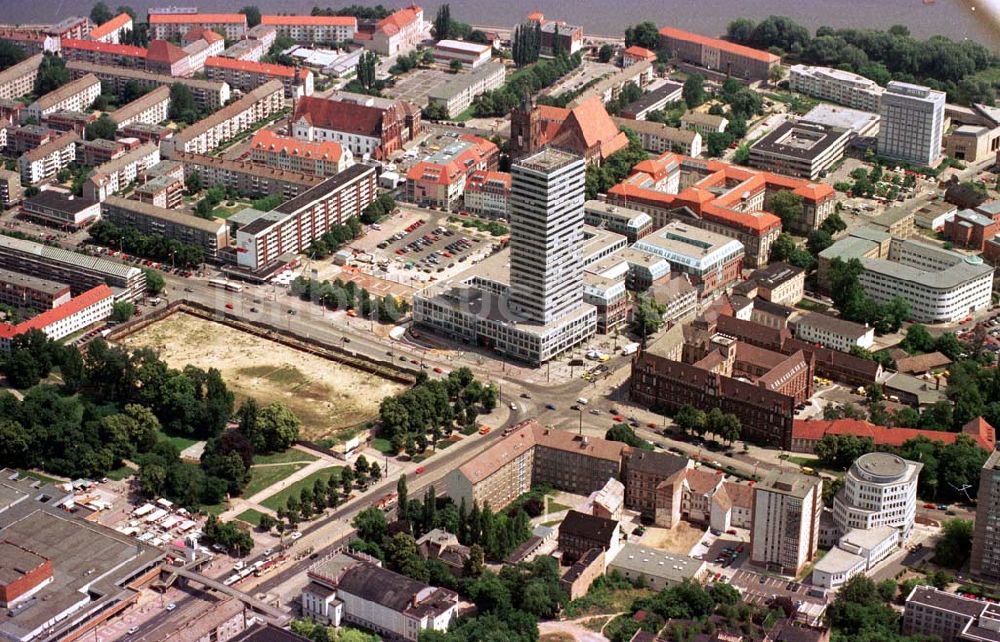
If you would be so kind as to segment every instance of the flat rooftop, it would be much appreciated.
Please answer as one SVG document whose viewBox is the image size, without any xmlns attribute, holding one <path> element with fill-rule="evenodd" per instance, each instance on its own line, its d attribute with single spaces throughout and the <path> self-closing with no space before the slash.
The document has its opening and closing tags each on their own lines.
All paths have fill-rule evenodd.
<svg viewBox="0 0 1000 642">
<path fill-rule="evenodd" d="M 849 134 L 847 129 L 802 122 L 798 123 L 788 121 L 757 140 L 750 148 L 751 154 L 756 153 L 785 156 L 803 160 L 814 160 L 841 142 Z"/>
<path fill-rule="evenodd" d="M 874 113 L 840 106 L 827 103 L 820 103 L 800 118 L 801 122 L 813 123 L 850 130 L 860 134 L 880 122 L 880 116 Z"/>
<path fill-rule="evenodd" d="M 15 285 L 31 289 L 37 291 L 45 292 L 51 295 L 55 295 L 69 288 L 69 286 L 58 282 L 4 269 L 0 269 L 0 284 L 8 284 Z"/>
</svg>

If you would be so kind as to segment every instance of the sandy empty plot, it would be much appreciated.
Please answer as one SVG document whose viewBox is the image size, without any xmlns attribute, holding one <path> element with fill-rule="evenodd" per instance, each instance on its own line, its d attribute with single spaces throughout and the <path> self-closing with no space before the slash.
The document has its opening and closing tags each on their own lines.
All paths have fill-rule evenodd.
<svg viewBox="0 0 1000 642">
<path fill-rule="evenodd" d="M 222 324 L 184 313 L 176 313 L 126 338 L 121 342 L 130 347 L 151 347 L 171 366 L 178 368 L 191 364 L 201 368 L 218 367 L 229 388 L 237 395 L 237 404 L 246 396 L 253 396 L 262 404 L 281 399 L 302 421 L 304 438 L 312 439 L 334 436 L 338 429 L 356 425 L 377 415 L 379 404 L 383 398 L 397 394 L 405 388 L 401 384 L 246 333 Z"/>
<path fill-rule="evenodd" d="M 656 527 L 648 527 L 638 543 L 643 545 L 664 550 L 671 553 L 687 555 L 704 534 L 704 530 L 682 521 L 677 524 L 673 529 L 667 529 Z"/>
</svg>

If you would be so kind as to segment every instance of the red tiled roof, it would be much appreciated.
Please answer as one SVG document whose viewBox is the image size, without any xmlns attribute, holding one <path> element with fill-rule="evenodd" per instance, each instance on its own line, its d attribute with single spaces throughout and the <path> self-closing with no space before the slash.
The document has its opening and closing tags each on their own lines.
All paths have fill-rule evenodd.
<svg viewBox="0 0 1000 642">
<path fill-rule="evenodd" d="M 592 96 L 570 110 L 569 116 L 564 123 L 564 127 L 576 128 L 588 149 L 600 144 L 603 159 L 628 146 L 627 136 L 619 130 L 607 112 L 601 99 L 597 96 Z"/>
<path fill-rule="evenodd" d="M 624 54 L 628 57 L 643 60 L 656 60 L 656 54 L 648 49 L 635 45 L 625 48 Z"/>
<path fill-rule="evenodd" d="M 147 50 L 141 47 L 119 44 L 114 44 L 89 40 L 67 39 L 61 39 L 61 49 L 72 49 L 98 52 L 130 57 L 143 58 L 147 57 Z"/>
<path fill-rule="evenodd" d="M 378 22 L 377 26 L 377 30 L 382 31 L 388 35 L 393 35 L 413 23 L 417 18 L 417 13 L 421 8 L 417 6 L 413 5 L 397 11 Z"/>
<path fill-rule="evenodd" d="M 502 183 L 506 189 L 510 189 L 512 185 L 512 178 L 511 174 L 504 172 L 484 170 L 477 170 L 471 174 L 467 180 L 466 187 L 466 191 L 476 191 L 483 187 L 487 182 L 498 183 Z"/>
<path fill-rule="evenodd" d="M 149 24 L 228 24 L 232 23 L 241 24 L 246 24 L 246 16 L 242 14 L 154 14 L 149 16 Z"/>
<path fill-rule="evenodd" d="M 748 509 L 752 507 L 752 487 L 746 484 L 726 481 L 724 485 L 725 490 L 731 501 L 733 506 L 742 507 Z"/>
<path fill-rule="evenodd" d="M 850 419 L 830 420 L 794 420 L 792 434 L 793 440 L 819 441 L 826 435 L 851 435 L 871 438 L 877 446 L 900 446 L 907 441 L 921 437 L 946 444 L 953 443 L 958 434 L 967 434 L 986 450 L 992 451 L 996 444 L 994 428 L 979 417 L 963 427 L 962 433 L 896 427 L 890 428 L 873 424 L 867 421 Z"/>
<path fill-rule="evenodd" d="M 302 141 L 277 134 L 269 130 L 261 129 L 254 136 L 251 141 L 251 148 L 285 153 L 289 155 L 305 158 L 324 159 L 336 162 L 340 161 L 343 151 L 341 145 L 334 142 L 316 142 Z"/>
<path fill-rule="evenodd" d="M 383 109 L 345 102 L 340 102 L 312 96 L 307 96 L 299 99 L 296 104 L 293 123 L 304 117 L 312 126 L 324 129 L 329 129 L 375 137 L 380 136 L 383 113 Z"/>
<path fill-rule="evenodd" d="M 167 41 L 163 40 L 152 40 L 149 44 L 147 55 L 147 60 L 154 62 L 166 63 L 171 65 L 188 57 L 188 54 L 178 47 Z"/>
<path fill-rule="evenodd" d="M 262 63 L 246 60 L 240 60 L 222 57 L 208 57 L 205 62 L 205 68 L 216 68 L 237 70 L 249 73 L 255 73 L 269 76 L 290 78 L 294 76 L 295 68 L 276 64 Z M 300 78 L 304 78 L 311 72 L 307 69 L 299 69 Z"/>
<path fill-rule="evenodd" d="M 704 494 L 716 488 L 723 479 L 721 471 L 698 468 L 687 469 L 685 478 L 688 485 L 692 492 L 696 494 Z"/>
<path fill-rule="evenodd" d="M 211 29 L 204 27 L 193 27 L 184 34 L 182 38 L 184 42 L 191 43 L 195 42 L 201 38 L 210 44 L 224 39 L 224 37 Z"/>
<path fill-rule="evenodd" d="M 542 22 L 544 19 L 544 14 L 539 11 L 533 11 L 527 15 L 527 20 L 531 22 Z"/>
<path fill-rule="evenodd" d="M 740 56 L 746 57 L 768 63 L 780 62 L 780 57 L 767 52 L 722 40 L 670 27 L 664 27 L 659 30 L 661 36 L 695 43 L 700 45 L 714 48 Z"/>
<path fill-rule="evenodd" d="M 407 180 L 418 182 L 434 182 L 439 184 L 448 185 L 468 174 L 467 168 L 474 168 L 480 165 L 485 157 L 497 152 L 494 142 L 469 134 L 463 134 L 459 139 L 472 144 L 445 164 L 423 161 L 416 163 L 407 173 Z"/>
<path fill-rule="evenodd" d="M 121 13 L 108 21 L 92 29 L 89 36 L 93 39 L 96 40 L 122 28 L 124 26 L 132 22 L 131 16 L 126 13 Z"/>
<path fill-rule="evenodd" d="M 64 304 L 52 309 L 47 310 L 32 318 L 15 325 L 6 323 L 0 324 L 0 338 L 9 339 L 34 329 L 43 330 L 47 327 L 80 311 L 106 298 L 114 296 L 112 290 L 107 285 L 102 284 L 80 294 Z"/>
<path fill-rule="evenodd" d="M 308 26 L 316 25 L 321 26 L 346 26 L 357 27 L 357 18 L 350 16 L 316 16 L 294 15 L 289 16 L 277 15 L 264 15 L 261 24 L 268 25 L 285 25 Z"/>
</svg>

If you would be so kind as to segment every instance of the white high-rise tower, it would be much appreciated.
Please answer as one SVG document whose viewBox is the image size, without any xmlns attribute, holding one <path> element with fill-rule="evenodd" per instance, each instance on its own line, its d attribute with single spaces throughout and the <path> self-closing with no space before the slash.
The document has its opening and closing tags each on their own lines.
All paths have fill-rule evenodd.
<svg viewBox="0 0 1000 642">
<path fill-rule="evenodd" d="M 583 295 L 582 260 L 585 190 L 585 160 L 581 157 L 552 148 L 544 148 L 518 160 L 512 165 L 511 222 L 510 303 L 512 311 L 536 323 L 547 324 L 577 310 L 581 304 Z"/>
</svg>

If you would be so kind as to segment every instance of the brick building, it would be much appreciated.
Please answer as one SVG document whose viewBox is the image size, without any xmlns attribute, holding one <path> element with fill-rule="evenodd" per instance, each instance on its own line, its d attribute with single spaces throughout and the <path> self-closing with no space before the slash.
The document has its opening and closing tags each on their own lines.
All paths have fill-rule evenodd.
<svg viewBox="0 0 1000 642">
<path fill-rule="evenodd" d="M 671 57 L 723 74 L 749 80 L 767 80 L 772 69 L 780 64 L 780 57 L 770 53 L 718 39 L 670 27 L 660 28 L 660 40 L 661 48 L 665 49 Z"/>
</svg>

